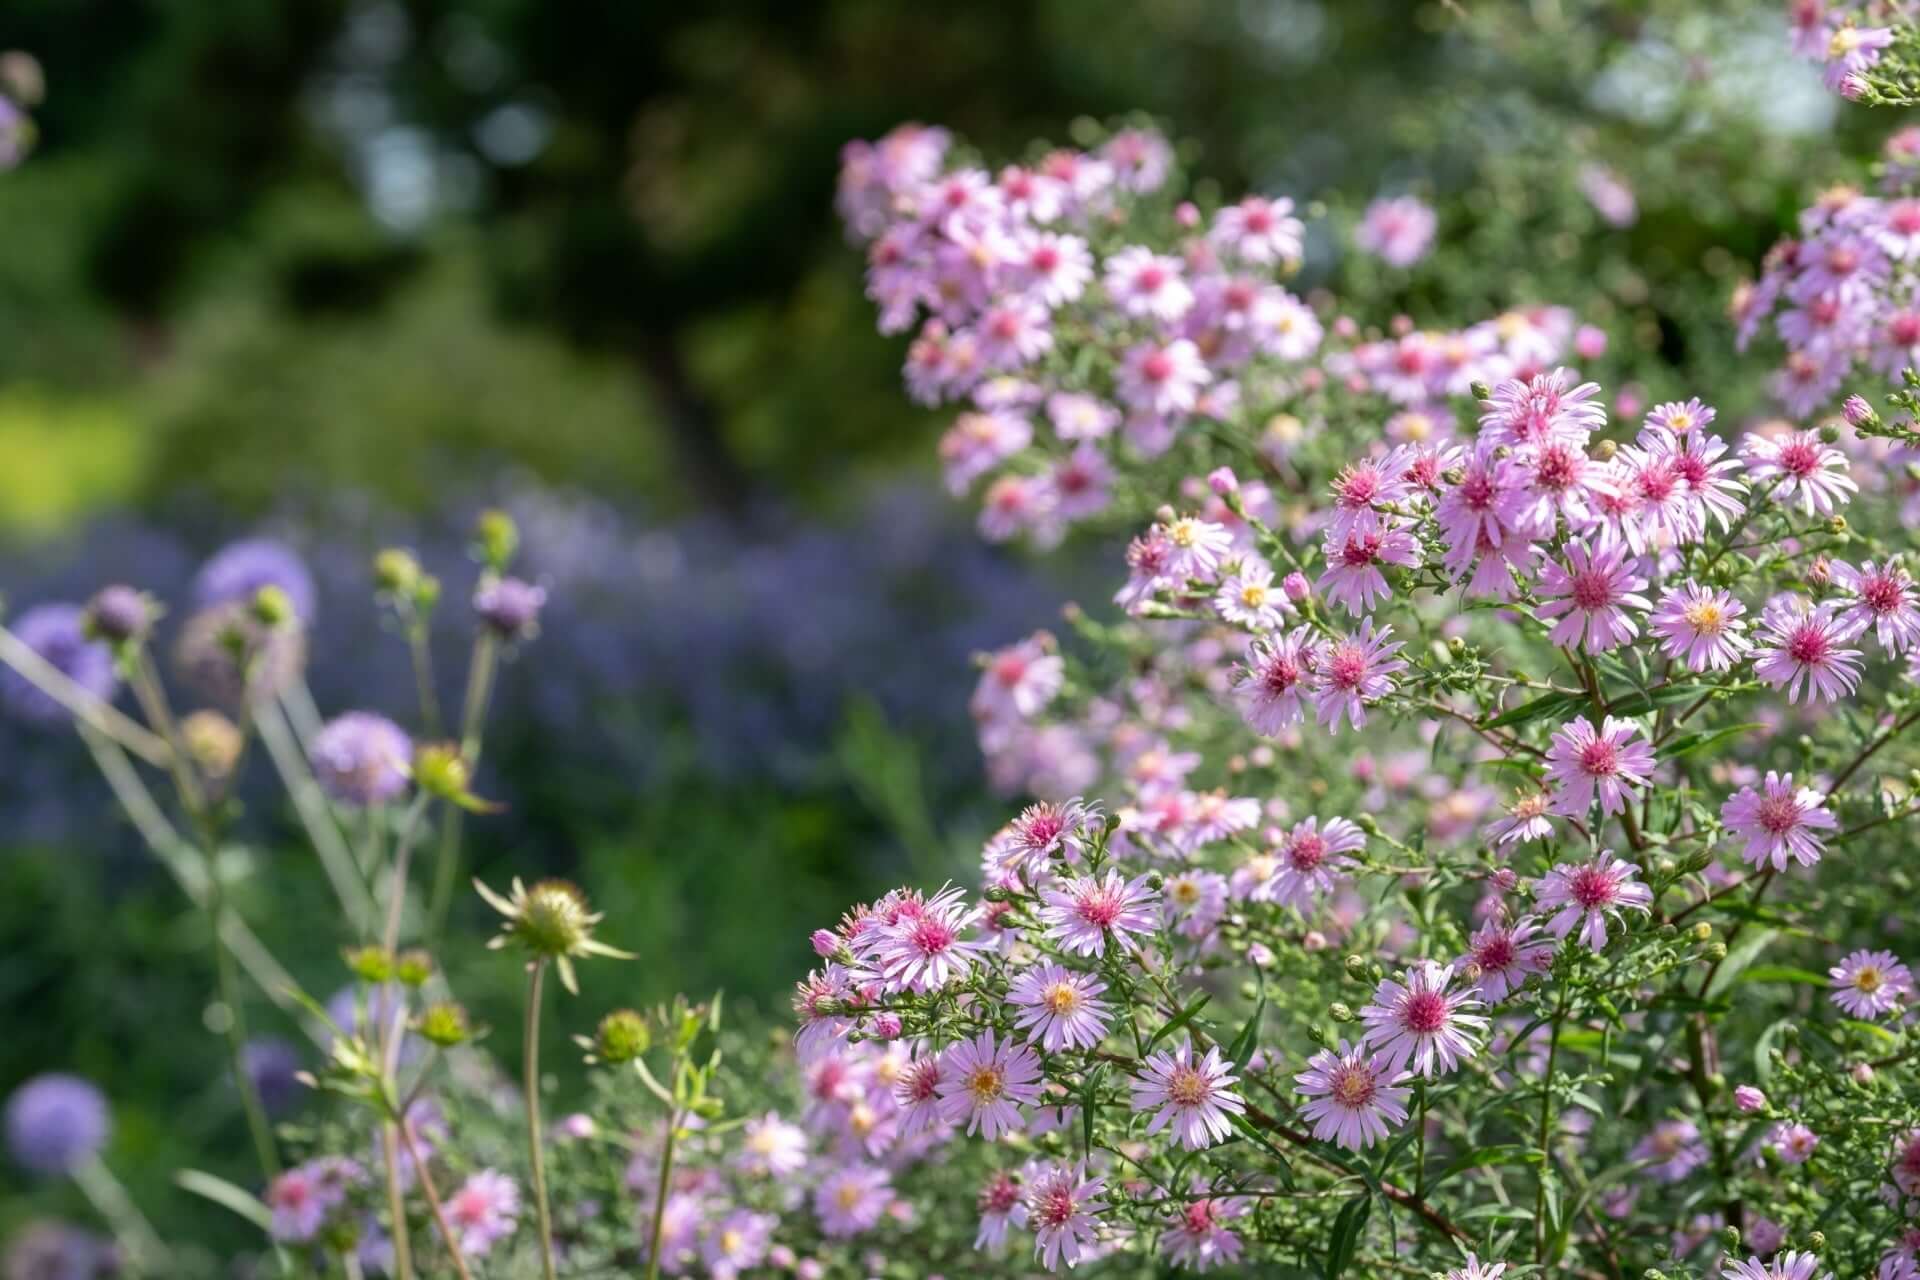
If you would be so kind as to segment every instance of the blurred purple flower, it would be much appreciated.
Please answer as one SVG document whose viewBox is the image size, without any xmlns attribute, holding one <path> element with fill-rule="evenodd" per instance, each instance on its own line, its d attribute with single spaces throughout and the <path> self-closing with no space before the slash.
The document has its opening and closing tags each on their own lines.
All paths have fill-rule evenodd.
<svg viewBox="0 0 1920 1280">
<path fill-rule="evenodd" d="M 77 605 L 51 602 L 33 607 L 19 617 L 12 630 L 25 645 L 84 689 L 102 699 L 111 700 L 119 684 L 111 654 L 105 645 L 88 639 L 83 631 L 84 611 Z M 67 713 L 58 703 L 9 667 L 0 672 L 0 699 L 13 714 L 32 723 L 53 724 L 63 721 Z"/>
<path fill-rule="evenodd" d="M 105 1143 L 110 1129 L 107 1099 L 94 1085 L 74 1075 L 48 1074 L 34 1077 L 14 1091 L 8 1101 L 5 1114 L 6 1140 L 16 1162 L 38 1175 L 66 1174 L 96 1154 Z"/>
</svg>

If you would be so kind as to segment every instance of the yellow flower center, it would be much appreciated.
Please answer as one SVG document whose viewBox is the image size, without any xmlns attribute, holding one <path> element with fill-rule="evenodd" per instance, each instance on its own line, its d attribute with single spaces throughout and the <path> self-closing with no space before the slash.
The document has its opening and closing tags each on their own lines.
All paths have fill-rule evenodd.
<svg viewBox="0 0 1920 1280">
<path fill-rule="evenodd" d="M 999 1098 L 1003 1092 L 1004 1082 L 1002 1074 L 997 1068 L 990 1066 L 983 1066 L 974 1070 L 968 1077 L 967 1086 L 970 1092 L 976 1100 L 983 1103 L 993 1101 Z"/>
<path fill-rule="evenodd" d="M 1058 982 L 1046 990 L 1044 997 L 1045 1006 L 1054 1014 L 1061 1015 L 1072 1013 L 1079 1007 L 1081 1000 L 1079 992 L 1069 982 Z"/>
<path fill-rule="evenodd" d="M 1686 611 L 1685 616 L 1689 625 L 1699 633 L 1717 635 L 1723 630 L 1726 622 L 1725 610 L 1717 601 L 1705 600 L 1691 605 Z"/>
</svg>

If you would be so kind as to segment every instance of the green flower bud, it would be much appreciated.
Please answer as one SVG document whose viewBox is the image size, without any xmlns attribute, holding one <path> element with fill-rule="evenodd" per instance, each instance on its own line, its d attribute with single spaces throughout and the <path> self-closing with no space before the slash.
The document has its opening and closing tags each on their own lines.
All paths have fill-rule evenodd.
<svg viewBox="0 0 1920 1280">
<path fill-rule="evenodd" d="M 431 977 L 434 971 L 434 964 L 431 955 L 424 950 L 415 948 L 401 953 L 394 961 L 394 976 L 404 985 L 415 988 L 423 986 Z"/>
<path fill-rule="evenodd" d="M 1591 452 L 1593 457 L 1598 461 L 1604 463 L 1612 461 L 1618 451 L 1618 443 L 1610 439 L 1603 439 L 1593 446 Z"/>
<path fill-rule="evenodd" d="M 1695 924 L 1691 930 L 1691 936 L 1695 942 L 1706 942 L 1711 939 L 1713 932 L 1712 925 L 1708 922 L 1703 921 Z"/>
<path fill-rule="evenodd" d="M 348 949 L 343 954 L 347 967 L 360 980 L 369 984 L 379 984 L 391 980 L 394 975 L 394 956 L 384 948 L 374 943 Z"/>
<path fill-rule="evenodd" d="M 1827 1242 L 1827 1238 L 1823 1232 L 1817 1230 L 1809 1234 L 1807 1241 L 1807 1246 L 1810 1251 L 1817 1252 L 1823 1250 Z"/>
<path fill-rule="evenodd" d="M 1725 943 L 1716 941 L 1710 944 L 1705 953 L 1708 959 L 1715 963 L 1723 962 L 1729 952 Z"/>
<path fill-rule="evenodd" d="M 390 548 L 378 552 L 374 559 L 374 579 L 379 592 L 399 597 L 411 597 L 421 578 L 421 566 L 411 552 L 400 548 Z"/>
<path fill-rule="evenodd" d="M 1335 1002 L 1329 1006 L 1329 1013 L 1333 1020 L 1340 1023 L 1348 1023 L 1354 1021 L 1356 1016 L 1350 1007 L 1343 1002 Z"/>
<path fill-rule="evenodd" d="M 480 516 L 477 528 L 476 552 L 483 563 L 497 572 L 504 572 L 517 551 L 519 538 L 516 522 L 506 512 L 492 508 Z"/>
<path fill-rule="evenodd" d="M 471 1031 L 465 1010 L 459 1005 L 451 1002 L 440 1002 L 431 1005 L 422 1013 L 416 1024 L 416 1031 L 430 1043 L 443 1048 L 454 1047 L 471 1039 Z"/>
<path fill-rule="evenodd" d="M 270 584 L 260 588 L 251 601 L 250 611 L 254 620 L 267 627 L 279 627 L 297 620 L 297 614 L 290 598 L 280 586 Z"/>
<path fill-rule="evenodd" d="M 601 1020 L 591 1043 L 593 1054 L 599 1061 L 615 1065 L 623 1064 L 639 1058 L 651 1048 L 651 1033 L 647 1022 L 643 1015 L 631 1009 L 622 1009 L 608 1014 Z"/>
</svg>

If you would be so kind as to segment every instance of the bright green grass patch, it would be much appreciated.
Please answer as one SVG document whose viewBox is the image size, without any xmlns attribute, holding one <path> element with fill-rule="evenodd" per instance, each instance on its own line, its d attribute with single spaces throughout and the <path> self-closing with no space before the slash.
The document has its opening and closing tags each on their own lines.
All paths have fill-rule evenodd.
<svg viewBox="0 0 1920 1280">
<path fill-rule="evenodd" d="M 126 501 L 143 477 L 149 455 L 148 436 L 125 404 L 118 400 L 49 392 L 27 386 L 0 390 L 0 532 L 12 535 L 50 534 L 103 507 Z"/>
</svg>

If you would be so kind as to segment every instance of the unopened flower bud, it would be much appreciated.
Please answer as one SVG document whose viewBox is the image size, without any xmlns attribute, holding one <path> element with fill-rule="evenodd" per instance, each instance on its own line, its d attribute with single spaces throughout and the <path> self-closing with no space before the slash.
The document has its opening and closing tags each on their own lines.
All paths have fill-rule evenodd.
<svg viewBox="0 0 1920 1280">
<path fill-rule="evenodd" d="M 1329 1013 L 1335 1022 L 1348 1023 L 1354 1021 L 1356 1016 L 1350 1007 L 1343 1002 L 1334 1002 L 1329 1009 Z"/>
<path fill-rule="evenodd" d="M 1732 1095 L 1736 1108 L 1744 1113 L 1751 1113 L 1763 1109 L 1767 1103 L 1765 1095 L 1761 1090 L 1753 1086 L 1743 1084 L 1735 1088 Z"/>
<path fill-rule="evenodd" d="M 1304 574 L 1295 571 L 1290 573 L 1282 580 L 1282 588 L 1288 599 L 1297 604 L 1307 600 L 1311 594 L 1311 584 Z"/>
<path fill-rule="evenodd" d="M 497 573 L 504 572 L 517 551 L 519 543 L 517 524 L 509 514 L 496 508 L 482 513 L 477 524 L 475 552 L 484 564 Z"/>
<path fill-rule="evenodd" d="M 1875 1070 L 1871 1063 L 1864 1061 L 1854 1063 L 1850 1070 L 1850 1075 L 1854 1083 L 1863 1087 L 1872 1084 L 1875 1078 Z"/>
<path fill-rule="evenodd" d="M 1726 1248 L 1730 1250 L 1738 1249 L 1741 1244 L 1741 1232 L 1739 1228 L 1730 1224 L 1722 1229 L 1721 1234 Z"/>
<path fill-rule="evenodd" d="M 444 799 L 453 799 L 465 794 L 470 783 L 470 769 L 457 743 L 421 743 L 416 747 L 412 764 L 414 779 L 421 790 Z"/>
<path fill-rule="evenodd" d="M 429 1006 L 420 1016 L 416 1025 L 417 1033 L 430 1043 L 443 1048 L 458 1046 L 472 1037 L 465 1010 L 458 1004 L 450 1002 L 439 1002 Z"/>
<path fill-rule="evenodd" d="M 1207 477 L 1208 485 L 1215 494 L 1223 497 L 1227 494 L 1237 492 L 1239 488 L 1239 483 L 1232 467 L 1222 466 L 1209 473 Z"/>
<path fill-rule="evenodd" d="M 874 1018 L 871 1025 L 872 1033 L 875 1038 L 887 1041 L 898 1039 L 903 1032 L 903 1023 L 897 1014 L 885 1013 Z"/>
<path fill-rule="evenodd" d="M 1198 207 L 1191 201 L 1182 201 L 1175 208 L 1175 219 L 1179 226 L 1186 229 L 1190 229 L 1198 226 L 1200 222 L 1200 213 Z"/>
<path fill-rule="evenodd" d="M 1848 521 L 1844 515 L 1836 513 L 1828 518 L 1827 527 L 1830 532 L 1836 535 L 1844 533 L 1848 530 Z"/>
<path fill-rule="evenodd" d="M 537 633 L 539 617 L 548 596 L 543 588 L 512 577 L 496 577 L 489 575 L 476 589 L 473 599 L 474 611 L 483 624 L 503 639 L 511 642 L 529 639 Z"/>
<path fill-rule="evenodd" d="M 260 588 L 251 600 L 250 611 L 254 621 L 270 628 L 277 628 L 295 620 L 298 616 L 292 601 L 287 592 L 279 586 L 270 584 Z"/>
<path fill-rule="evenodd" d="M 1361 812 L 1354 820 L 1356 825 L 1367 835 L 1378 835 L 1380 830 L 1377 822 L 1370 813 Z"/>
<path fill-rule="evenodd" d="M 1725 943 L 1716 941 L 1709 945 L 1705 953 L 1708 959 L 1715 963 L 1723 962 L 1728 952 Z"/>
<path fill-rule="evenodd" d="M 1695 942 L 1705 942 L 1711 939 L 1713 932 L 1712 925 L 1708 922 L 1702 921 L 1696 923 L 1691 930 L 1691 936 Z"/>
<path fill-rule="evenodd" d="M 840 940 L 832 930 L 818 929 L 811 936 L 811 945 L 818 956 L 822 958 L 831 958 L 839 952 Z"/>
<path fill-rule="evenodd" d="M 1465 470 L 1461 467 L 1451 467 L 1444 472 L 1442 477 L 1447 484 L 1457 486 L 1463 482 L 1465 477 Z"/>
<path fill-rule="evenodd" d="M 158 612 L 150 598 L 133 587 L 115 584 L 102 588 L 88 604 L 83 620 L 83 630 L 90 637 L 115 646 L 144 638 Z"/>
<path fill-rule="evenodd" d="M 1824 1249 L 1828 1240 L 1823 1232 L 1817 1230 L 1810 1233 L 1806 1242 L 1808 1249 L 1816 1253 Z"/>
<path fill-rule="evenodd" d="M 1484 380 L 1475 380 L 1470 383 L 1469 389 L 1470 393 L 1475 399 L 1483 401 L 1490 399 L 1491 395 L 1491 387 Z"/>
<path fill-rule="evenodd" d="M 1678 873 L 1678 862 L 1671 857 L 1664 855 L 1657 859 L 1654 865 L 1656 873 L 1664 877 L 1671 877 Z"/>
<path fill-rule="evenodd" d="M 374 943 L 348 949 L 342 954 L 347 966 L 361 981 L 371 984 L 384 983 L 394 977 L 394 957 L 386 949 Z"/>
<path fill-rule="evenodd" d="M 1843 404 L 1843 410 L 1846 420 L 1856 428 L 1877 423 L 1877 413 L 1865 398 L 1857 394 L 1847 397 Z"/>
<path fill-rule="evenodd" d="M 1309 953 L 1316 953 L 1326 950 L 1331 944 L 1325 934 L 1317 930 L 1309 930 L 1302 936 L 1301 945 L 1303 950 Z"/>
<path fill-rule="evenodd" d="M 594 1055 L 602 1062 L 615 1065 L 624 1064 L 640 1057 L 651 1048 L 651 1033 L 645 1018 L 639 1013 L 629 1008 L 608 1013 L 599 1023 L 592 1043 Z"/>
<path fill-rule="evenodd" d="M 242 732 L 224 715 L 217 711 L 205 709 L 189 713 L 180 723 L 181 736 L 187 752 L 209 780 L 219 781 L 228 777 L 238 762 L 244 743 Z"/>
<path fill-rule="evenodd" d="M 1592 446 L 1591 455 L 1597 462 L 1606 463 L 1612 461 L 1617 454 L 1618 450 L 1617 442 L 1610 439 L 1603 439 Z"/>
<path fill-rule="evenodd" d="M 1355 979 L 1364 981 L 1367 974 L 1369 962 L 1366 956 L 1358 954 L 1349 954 L 1345 959 L 1345 968 L 1348 974 Z"/>
<path fill-rule="evenodd" d="M 421 579 L 421 568 L 413 554 L 405 549 L 390 548 L 378 552 L 374 559 L 374 578 L 377 589 L 381 592 L 399 597 L 410 597 Z"/>
<path fill-rule="evenodd" d="M 404 985 L 415 988 L 423 986 L 432 976 L 434 969 L 432 957 L 427 951 L 416 948 L 401 952 L 394 962 L 394 976 Z"/>
<path fill-rule="evenodd" d="M 1584 360 L 1596 360 L 1605 355 L 1608 343 L 1608 336 L 1605 331 L 1591 325 L 1582 325 L 1576 332 L 1574 340 L 1574 350 Z"/>
<path fill-rule="evenodd" d="M 1840 439 L 1840 431 L 1833 423 L 1829 422 L 1822 425 L 1818 430 L 1818 435 L 1821 441 L 1828 444 L 1835 444 Z"/>
<path fill-rule="evenodd" d="M 1806 578 L 1809 583 L 1815 586 L 1824 587 L 1830 582 L 1832 574 L 1831 561 L 1826 555 L 1819 555 L 1810 563 L 1806 571 Z"/>
</svg>

